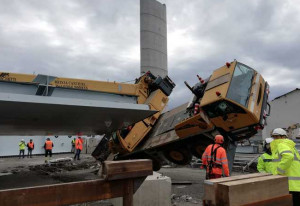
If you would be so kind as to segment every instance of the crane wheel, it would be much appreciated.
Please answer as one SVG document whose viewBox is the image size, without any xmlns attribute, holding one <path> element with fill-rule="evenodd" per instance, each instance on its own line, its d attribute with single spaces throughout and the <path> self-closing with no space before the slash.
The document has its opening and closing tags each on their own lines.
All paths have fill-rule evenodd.
<svg viewBox="0 0 300 206">
<path fill-rule="evenodd" d="M 161 169 L 161 162 L 155 159 L 152 159 L 152 163 L 153 171 L 157 171 Z"/>
<path fill-rule="evenodd" d="M 135 156 L 135 159 L 148 159 L 152 160 L 152 165 L 153 171 L 157 171 L 160 170 L 162 165 L 159 159 L 151 155 L 145 153 L 141 153 L 143 154 L 139 154 L 138 156 Z"/>
<path fill-rule="evenodd" d="M 201 159 L 202 157 L 202 155 L 205 150 L 207 146 L 206 144 L 202 143 L 197 143 L 191 146 L 191 151 L 192 155 L 196 157 Z"/>
<path fill-rule="evenodd" d="M 189 164 L 192 158 L 192 154 L 185 148 L 173 148 L 175 149 L 171 149 L 164 151 L 164 155 L 166 159 L 173 163 L 180 165 L 184 165 Z"/>
</svg>

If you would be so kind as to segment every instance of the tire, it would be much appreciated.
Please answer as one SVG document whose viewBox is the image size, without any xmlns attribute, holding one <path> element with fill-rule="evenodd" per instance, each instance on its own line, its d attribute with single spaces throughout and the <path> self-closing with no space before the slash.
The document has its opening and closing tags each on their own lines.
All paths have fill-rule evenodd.
<svg viewBox="0 0 300 206">
<path fill-rule="evenodd" d="M 173 149 L 169 149 L 164 152 L 164 155 L 166 159 L 175 164 L 180 165 L 185 165 L 189 164 L 192 158 L 192 154 L 185 148 L 175 148 Z"/>
<path fill-rule="evenodd" d="M 161 162 L 155 159 L 152 159 L 152 163 L 153 171 L 159 171 L 161 168 Z"/>
<path fill-rule="evenodd" d="M 198 143 L 193 144 L 191 147 L 191 151 L 192 155 L 196 157 L 201 159 L 202 157 L 202 155 L 208 145 L 207 144 L 198 142 Z"/>
<path fill-rule="evenodd" d="M 153 171 L 157 171 L 161 169 L 161 165 L 162 166 L 160 161 L 156 158 L 154 156 L 147 154 L 144 153 L 140 154 L 134 157 L 134 159 L 148 159 L 152 160 L 152 165 Z"/>
</svg>

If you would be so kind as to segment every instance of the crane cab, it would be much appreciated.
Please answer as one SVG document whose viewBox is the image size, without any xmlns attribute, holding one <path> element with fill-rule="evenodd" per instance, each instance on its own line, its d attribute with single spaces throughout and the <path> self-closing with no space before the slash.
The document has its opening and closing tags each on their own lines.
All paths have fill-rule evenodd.
<svg viewBox="0 0 300 206">
<path fill-rule="evenodd" d="M 268 84 L 259 73 L 250 67 L 237 61 L 234 61 L 214 71 L 207 84 L 204 95 L 200 103 L 200 107 L 206 114 L 214 126 L 221 128 L 227 133 L 230 133 L 234 140 L 237 140 L 249 137 L 256 133 L 256 129 L 262 129 L 265 123 L 265 119 L 267 115 L 267 104 L 269 89 Z"/>
</svg>

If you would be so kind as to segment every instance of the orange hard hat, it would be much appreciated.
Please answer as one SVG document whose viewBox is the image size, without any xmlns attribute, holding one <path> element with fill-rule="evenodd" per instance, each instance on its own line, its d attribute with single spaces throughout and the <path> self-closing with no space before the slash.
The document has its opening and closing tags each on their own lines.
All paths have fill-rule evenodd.
<svg viewBox="0 0 300 206">
<path fill-rule="evenodd" d="M 216 135 L 215 138 L 215 143 L 220 144 L 222 144 L 224 141 L 224 137 L 221 135 Z"/>
</svg>

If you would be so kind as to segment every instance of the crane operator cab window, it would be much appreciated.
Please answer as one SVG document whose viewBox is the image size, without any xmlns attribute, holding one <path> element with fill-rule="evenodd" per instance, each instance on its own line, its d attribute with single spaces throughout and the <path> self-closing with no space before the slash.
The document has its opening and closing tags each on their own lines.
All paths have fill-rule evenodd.
<svg viewBox="0 0 300 206">
<path fill-rule="evenodd" d="M 252 80 L 255 74 L 254 70 L 247 66 L 238 62 L 237 63 L 235 69 L 230 86 L 227 94 L 227 98 L 232 100 L 244 106 L 245 107 L 247 107 L 252 85 Z"/>
</svg>

